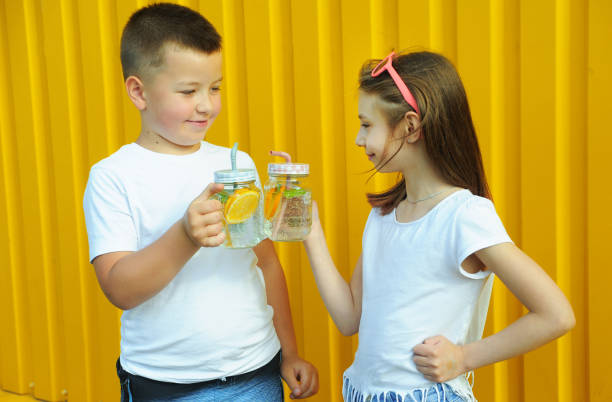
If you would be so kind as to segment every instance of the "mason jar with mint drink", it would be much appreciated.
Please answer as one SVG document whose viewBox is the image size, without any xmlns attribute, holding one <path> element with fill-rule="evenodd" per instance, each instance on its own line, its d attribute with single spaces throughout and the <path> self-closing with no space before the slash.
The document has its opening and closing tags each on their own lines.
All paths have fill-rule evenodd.
<svg viewBox="0 0 612 402">
<path fill-rule="evenodd" d="M 252 169 L 237 169 L 233 170 L 219 170 L 214 173 L 215 182 L 224 184 L 224 189 L 212 197 L 220 201 L 223 205 L 224 227 L 226 237 L 222 246 L 229 248 L 249 248 L 255 246 L 266 237 L 263 232 L 263 204 L 261 191 L 256 184 L 256 171 Z"/>
<path fill-rule="evenodd" d="M 312 220 L 311 191 L 307 184 L 309 172 L 309 165 L 301 163 L 269 163 L 268 168 L 268 180 L 264 187 L 264 232 L 272 241 L 302 241 L 310 231 Z"/>
</svg>

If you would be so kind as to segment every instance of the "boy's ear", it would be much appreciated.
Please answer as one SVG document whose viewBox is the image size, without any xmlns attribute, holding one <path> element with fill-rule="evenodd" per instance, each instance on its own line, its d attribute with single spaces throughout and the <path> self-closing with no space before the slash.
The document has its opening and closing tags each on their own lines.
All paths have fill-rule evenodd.
<svg viewBox="0 0 612 402">
<path fill-rule="evenodd" d="M 130 76 L 126 79 L 125 84 L 128 96 L 137 108 L 142 111 L 146 108 L 146 98 L 144 92 L 144 86 L 142 82 L 138 77 L 134 76 Z"/>
<path fill-rule="evenodd" d="M 406 143 L 415 143 L 422 137 L 422 133 L 420 123 L 420 118 L 415 112 L 411 111 L 405 113 L 403 120 L 403 125 L 405 132 L 403 133 Z"/>
</svg>

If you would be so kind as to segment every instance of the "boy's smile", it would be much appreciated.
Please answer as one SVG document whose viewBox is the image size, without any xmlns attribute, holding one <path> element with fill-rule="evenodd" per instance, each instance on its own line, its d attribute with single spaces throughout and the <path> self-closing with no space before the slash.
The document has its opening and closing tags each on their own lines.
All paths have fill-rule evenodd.
<svg viewBox="0 0 612 402">
<path fill-rule="evenodd" d="M 141 109 L 142 129 L 137 143 L 156 152 L 176 154 L 190 153 L 198 149 L 201 141 L 221 109 L 220 87 L 222 79 L 222 60 L 221 51 L 209 54 L 168 44 L 165 48 L 163 66 L 153 67 L 147 80 L 143 80 L 143 105 Z"/>
</svg>

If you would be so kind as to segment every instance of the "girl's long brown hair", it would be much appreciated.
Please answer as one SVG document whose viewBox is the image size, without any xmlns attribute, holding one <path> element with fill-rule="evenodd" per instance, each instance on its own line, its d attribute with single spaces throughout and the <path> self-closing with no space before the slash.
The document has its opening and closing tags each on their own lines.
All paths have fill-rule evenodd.
<svg viewBox="0 0 612 402">
<path fill-rule="evenodd" d="M 467 189 L 476 195 L 491 198 L 483 167 L 482 159 L 465 91 L 459 76 L 453 65 L 442 55 L 430 52 L 416 52 L 395 56 L 392 64 L 415 98 L 420 111 L 421 128 L 427 154 L 442 176 L 449 184 Z M 388 73 L 384 72 L 376 77 L 371 77 L 371 72 L 380 60 L 369 60 L 362 66 L 359 79 L 359 89 L 369 94 L 376 95 L 382 100 L 380 110 L 392 131 L 397 126 L 407 111 L 414 111 L 406 102 Z M 367 198 L 371 206 L 380 208 L 382 215 L 390 213 L 406 196 L 405 178 L 401 177 L 397 184 L 380 193 L 368 193 Z"/>
</svg>

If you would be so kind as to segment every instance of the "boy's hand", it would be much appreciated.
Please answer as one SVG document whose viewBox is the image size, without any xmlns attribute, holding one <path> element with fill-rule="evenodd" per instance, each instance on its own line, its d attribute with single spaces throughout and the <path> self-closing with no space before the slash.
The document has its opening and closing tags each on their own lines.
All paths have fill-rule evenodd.
<svg viewBox="0 0 612 402">
<path fill-rule="evenodd" d="M 303 399 L 311 396 L 317 393 L 319 388 L 318 371 L 312 364 L 302 359 L 297 355 L 287 356 L 283 353 L 282 357 L 281 368 L 281 375 L 291 390 L 290 399 Z"/>
<path fill-rule="evenodd" d="M 184 215 L 183 220 L 183 226 L 186 233 L 196 246 L 213 247 L 221 245 L 225 238 L 223 219 L 222 204 L 217 200 L 210 199 L 210 197 L 223 189 L 223 185 L 218 183 L 211 183 L 206 188 L 198 197 L 191 202 Z"/>
<path fill-rule="evenodd" d="M 413 349 L 414 354 L 413 359 L 418 370 L 429 380 L 435 382 L 444 382 L 452 379 L 466 372 L 464 361 L 463 346 L 454 344 L 441 334 L 424 340 L 422 344 L 417 345 Z"/>
</svg>

